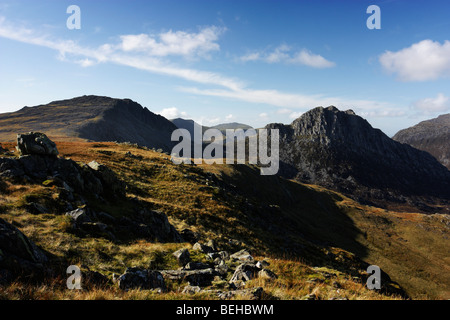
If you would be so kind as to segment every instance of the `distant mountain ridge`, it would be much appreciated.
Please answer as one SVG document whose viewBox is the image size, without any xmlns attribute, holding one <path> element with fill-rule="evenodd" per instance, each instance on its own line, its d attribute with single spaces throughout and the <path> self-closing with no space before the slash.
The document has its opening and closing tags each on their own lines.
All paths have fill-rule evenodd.
<svg viewBox="0 0 450 320">
<path fill-rule="evenodd" d="M 31 107 L 25 107 L 16 112 L 0 114 L 0 140 L 9 141 L 15 139 L 15 135 L 20 132 L 39 131 L 44 132 L 51 137 L 56 136 L 62 136 L 97 141 L 133 142 L 143 146 L 161 148 L 169 152 L 172 147 L 171 135 L 176 126 L 164 117 L 153 113 L 139 104 L 129 99 L 119 99 L 90 95 L 52 102 L 48 104 Z"/>
<path fill-rule="evenodd" d="M 420 122 L 420 123 L 412 127 L 401 130 L 394 135 L 393 139 L 402 143 L 406 143 L 418 149 L 426 151 L 433 155 L 440 162 L 450 170 L 450 114 L 445 114 L 439 116 L 436 118 Z"/>
<path fill-rule="evenodd" d="M 340 111 L 331 105 L 329 108 L 318 107 L 306 112 L 299 118 L 293 121 L 291 125 L 277 124 L 268 124 L 266 129 L 279 129 L 280 135 L 280 159 L 284 165 L 283 174 L 304 182 L 322 185 L 345 193 L 361 201 L 381 205 L 387 201 L 404 202 L 420 207 L 422 205 L 406 197 L 434 197 L 450 200 L 450 172 L 428 153 L 398 142 L 391 139 L 378 129 L 374 129 L 366 120 L 358 116 L 352 110 Z M 423 210 L 432 210 L 423 206 Z"/>
</svg>

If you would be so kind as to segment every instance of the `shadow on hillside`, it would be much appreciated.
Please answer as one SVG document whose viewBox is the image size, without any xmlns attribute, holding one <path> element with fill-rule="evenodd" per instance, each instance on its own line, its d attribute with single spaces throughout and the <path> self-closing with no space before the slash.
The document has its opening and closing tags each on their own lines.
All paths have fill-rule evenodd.
<svg viewBox="0 0 450 320">
<path fill-rule="evenodd" d="M 353 222 L 336 203 L 343 200 L 338 194 L 327 191 L 321 191 L 275 176 L 261 176 L 258 167 L 253 166 L 235 165 L 233 174 L 227 175 L 222 174 L 222 179 L 226 185 L 234 186 L 232 192 L 242 199 L 238 208 L 244 215 L 243 220 L 250 231 L 258 237 L 274 256 L 296 256 L 310 263 L 329 262 L 330 258 L 316 247 L 338 247 L 353 253 L 362 258 L 366 257 L 367 249 L 355 239 L 362 233 L 355 226 Z M 230 207 L 236 206 L 236 198 L 224 196 L 218 196 Z"/>
</svg>

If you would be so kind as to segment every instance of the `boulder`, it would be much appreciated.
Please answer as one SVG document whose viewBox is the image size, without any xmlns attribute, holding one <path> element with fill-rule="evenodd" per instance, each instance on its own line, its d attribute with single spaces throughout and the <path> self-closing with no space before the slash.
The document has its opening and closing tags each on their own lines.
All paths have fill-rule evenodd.
<svg viewBox="0 0 450 320">
<path fill-rule="evenodd" d="M 55 156 L 59 154 L 55 143 L 48 138 L 44 133 L 36 132 L 30 132 L 26 134 L 17 134 L 17 150 L 23 155 L 34 155 L 32 154 Z"/>
<path fill-rule="evenodd" d="M 29 239 L 19 230 L 11 224 L 0 218 L 0 270 L 3 269 L 15 274 L 22 273 L 29 274 L 42 273 L 45 264 L 48 260 L 44 252 L 35 245 L 34 242 Z"/>
<path fill-rule="evenodd" d="M 65 213 L 65 215 L 70 217 L 76 224 L 79 224 L 87 222 L 92 222 L 91 215 L 87 208 L 78 208 L 78 209 L 68 212 Z"/>
<path fill-rule="evenodd" d="M 256 264 L 256 266 L 260 269 L 262 269 L 270 265 L 269 262 L 265 261 L 267 260 L 261 260 L 263 261 L 258 261 Z"/>
<path fill-rule="evenodd" d="M 263 269 L 258 272 L 258 277 L 263 279 L 274 280 L 272 279 L 277 279 L 278 277 L 275 273 L 268 269 Z"/>
<path fill-rule="evenodd" d="M 189 250 L 187 249 L 182 249 L 175 251 L 173 254 L 176 258 L 179 264 L 183 267 L 188 263 L 191 261 L 190 256 Z"/>
<path fill-rule="evenodd" d="M 166 290 L 165 282 L 162 274 L 158 271 L 138 268 L 134 267 L 130 268 L 127 268 L 124 274 L 123 274 L 118 278 L 118 282 L 119 288 L 124 290 L 135 289 L 160 289 L 164 291 Z"/>
<path fill-rule="evenodd" d="M 207 245 L 202 244 L 198 242 L 196 243 L 195 243 L 192 249 L 200 251 L 204 253 L 211 253 L 215 251 L 213 248 Z"/>
<path fill-rule="evenodd" d="M 245 261 L 252 261 L 254 260 L 250 253 L 245 249 L 243 249 L 231 255 L 230 258 L 234 260 Z"/>
<path fill-rule="evenodd" d="M 189 285 L 185 286 L 182 292 L 184 294 L 193 294 L 198 293 L 202 290 L 201 289 L 199 286 L 194 286 Z"/>
<path fill-rule="evenodd" d="M 242 281 L 248 281 L 255 278 L 260 270 L 261 269 L 257 268 L 255 264 L 250 262 L 245 262 L 237 267 L 231 279 L 230 278 L 230 283 L 232 283 Z"/>
</svg>

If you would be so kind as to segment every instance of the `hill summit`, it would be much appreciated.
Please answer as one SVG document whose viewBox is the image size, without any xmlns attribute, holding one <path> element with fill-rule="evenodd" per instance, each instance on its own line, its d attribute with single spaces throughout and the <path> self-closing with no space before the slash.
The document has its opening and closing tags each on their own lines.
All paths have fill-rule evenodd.
<svg viewBox="0 0 450 320">
<path fill-rule="evenodd" d="M 318 107 L 308 111 L 289 125 L 277 124 L 270 124 L 265 127 L 269 129 L 279 128 L 280 132 L 280 160 L 285 164 L 284 174 L 304 182 L 318 184 L 330 188 L 336 189 L 366 203 L 373 203 L 383 206 L 388 202 L 403 203 L 426 211 L 431 209 L 419 201 L 419 197 L 435 197 L 443 199 L 450 199 L 450 172 L 428 153 L 398 142 L 391 139 L 380 130 L 372 127 L 366 120 L 355 114 L 352 110 L 340 111 L 334 105 L 327 108 Z"/>
<path fill-rule="evenodd" d="M 176 126 L 164 117 L 153 113 L 139 104 L 129 99 L 119 99 L 100 96 L 88 95 L 65 100 L 55 101 L 48 104 L 31 107 L 25 107 L 16 112 L 0 114 L 0 141 L 11 141 L 15 139 L 17 133 L 33 131 L 46 132 L 50 137 L 55 138 L 63 137 L 78 138 L 85 140 L 100 141 L 132 142 L 143 146 L 159 148 L 168 151 L 172 148 L 171 135 Z"/>
<path fill-rule="evenodd" d="M 436 118 L 420 122 L 419 124 L 409 128 L 401 130 L 392 138 L 395 140 L 404 143 L 406 143 L 418 149 L 426 151 L 433 155 L 438 160 L 450 170 L 450 114 L 444 114 Z"/>
</svg>

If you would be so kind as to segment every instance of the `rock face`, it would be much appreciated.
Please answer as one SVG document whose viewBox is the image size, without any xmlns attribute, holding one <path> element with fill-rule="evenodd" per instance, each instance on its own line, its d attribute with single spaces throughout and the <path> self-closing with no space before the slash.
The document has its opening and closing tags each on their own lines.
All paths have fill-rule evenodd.
<svg viewBox="0 0 450 320">
<path fill-rule="evenodd" d="M 394 135 L 393 139 L 399 142 L 408 144 L 418 149 L 429 152 L 432 155 L 445 166 L 450 170 L 450 114 L 445 114 L 433 119 L 421 122 L 413 127 L 401 130 L 396 134 Z"/>
<path fill-rule="evenodd" d="M 36 245 L 14 226 L 0 218 L 0 270 L 7 270 L 12 273 L 19 274 L 23 272 L 28 274 L 42 272 L 44 265 L 48 260 L 46 256 Z"/>
<path fill-rule="evenodd" d="M 38 132 L 31 132 L 27 134 L 17 134 L 17 148 L 19 152 L 20 150 L 21 155 L 33 155 L 33 154 L 54 156 L 58 155 L 58 151 L 55 143 L 48 138 L 45 134 Z"/>
<path fill-rule="evenodd" d="M 147 209 L 144 203 L 126 199 L 126 184 L 120 180 L 114 172 L 106 166 L 95 161 L 80 165 L 72 160 L 60 158 L 46 154 L 32 154 L 17 158 L 10 158 L 0 157 L 0 179 L 8 179 L 14 181 L 38 184 L 53 188 L 57 196 L 50 201 L 53 208 L 51 213 L 64 214 L 71 218 L 73 231 L 83 235 L 88 235 L 106 237 L 112 240 L 117 240 L 116 234 L 122 239 L 139 238 L 145 238 L 151 241 L 166 242 L 179 242 L 184 241 L 179 233 L 169 222 L 168 218 L 163 212 Z M 127 201 L 128 208 L 134 212 L 130 217 L 124 216 L 116 218 L 105 212 L 96 212 L 90 209 L 86 199 L 96 199 L 103 203 L 107 202 L 112 203 L 119 201 Z M 35 214 L 50 213 L 47 207 L 39 203 L 40 199 L 32 199 L 26 205 L 26 209 L 31 213 Z"/>
<path fill-rule="evenodd" d="M 429 196 L 444 199 L 450 199 L 450 172 L 429 154 L 398 142 L 391 139 L 378 129 L 374 129 L 367 121 L 357 115 L 351 110 L 343 112 L 334 107 L 318 107 L 307 112 L 297 119 L 291 125 L 275 124 L 266 125 L 266 129 L 279 129 L 280 137 L 280 151 L 281 169 L 281 174 L 303 182 L 318 184 L 344 193 L 358 200 L 373 203 L 389 201 L 402 202 L 405 196 Z"/>
<path fill-rule="evenodd" d="M 18 126 L 24 131 L 36 131 L 45 132 L 50 136 L 56 136 L 87 139 L 94 141 L 112 141 L 136 143 L 142 146 L 158 148 L 170 152 L 174 144 L 171 140 L 171 134 L 177 127 L 167 119 L 150 111 L 139 104 L 129 99 L 119 99 L 92 95 L 52 102 L 48 104 L 31 107 L 25 107 L 16 112 L 0 114 L 0 141 L 13 141 Z"/>
</svg>

